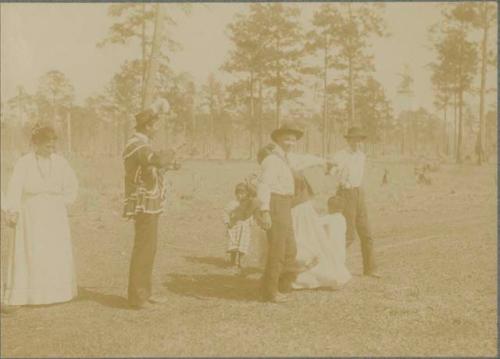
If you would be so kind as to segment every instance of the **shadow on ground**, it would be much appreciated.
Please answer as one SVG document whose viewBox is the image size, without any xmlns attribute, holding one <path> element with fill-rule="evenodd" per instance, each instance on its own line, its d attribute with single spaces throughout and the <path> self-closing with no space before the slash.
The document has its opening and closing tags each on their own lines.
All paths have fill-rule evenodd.
<svg viewBox="0 0 500 359">
<path fill-rule="evenodd" d="M 200 299 L 209 298 L 216 298 L 240 301 L 256 301 L 260 299 L 259 292 L 260 283 L 257 279 L 240 276 L 221 274 L 199 274 L 195 275 L 171 274 L 168 279 L 164 284 L 169 291 L 183 296 L 195 297 Z"/>
<path fill-rule="evenodd" d="M 123 297 L 115 295 L 105 294 L 90 290 L 88 288 L 80 287 L 78 289 L 78 297 L 75 299 L 78 301 L 92 301 L 104 306 L 117 309 L 130 309 L 127 299 Z"/>
<path fill-rule="evenodd" d="M 219 268 L 227 268 L 231 265 L 230 264 L 225 258 L 221 257 L 216 257 L 212 256 L 204 257 L 189 256 L 185 256 L 184 258 L 187 262 L 199 264 L 206 264 L 218 267 Z"/>
<path fill-rule="evenodd" d="M 221 257 L 208 256 L 204 257 L 190 256 L 184 256 L 184 258 L 187 262 L 199 264 L 204 264 L 213 266 L 219 268 L 226 269 L 231 267 L 230 263 L 225 258 Z M 262 269 L 257 267 L 246 267 L 243 261 L 243 271 L 245 275 L 251 275 L 257 273 L 262 273 Z"/>
</svg>

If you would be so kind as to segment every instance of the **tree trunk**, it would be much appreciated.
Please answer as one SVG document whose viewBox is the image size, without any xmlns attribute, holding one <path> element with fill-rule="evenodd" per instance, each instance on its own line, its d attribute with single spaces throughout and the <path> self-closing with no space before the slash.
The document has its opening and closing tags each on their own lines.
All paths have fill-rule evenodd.
<svg viewBox="0 0 500 359">
<path fill-rule="evenodd" d="M 254 138 L 253 133 L 250 129 L 249 132 L 249 154 L 248 159 L 251 160 L 253 159 L 254 145 Z"/>
<path fill-rule="evenodd" d="M 353 56 L 351 52 L 349 52 L 348 63 L 349 88 L 350 100 L 350 115 L 348 119 L 347 127 L 355 125 L 355 109 L 354 96 L 353 73 Z M 353 20 L 352 13 L 351 4 L 349 1 L 348 5 L 349 15 L 349 22 L 352 29 L 353 24 Z M 350 42 L 353 40 L 349 37 Z"/>
<path fill-rule="evenodd" d="M 382 135 L 381 152 L 382 156 L 385 156 L 386 148 L 386 142 L 387 136 L 386 131 L 387 133 L 387 127 L 384 127 L 382 130 Z"/>
<path fill-rule="evenodd" d="M 479 114 L 479 127 L 478 142 L 476 148 L 478 159 L 478 165 L 481 165 L 485 160 L 486 129 L 484 110 L 485 91 L 486 83 L 487 52 L 488 51 L 487 47 L 488 31 L 489 26 L 488 19 L 488 3 L 483 1 L 481 5 L 482 15 L 483 33 L 483 37 L 481 47 L 481 75 Z"/>
<path fill-rule="evenodd" d="M 310 133 L 309 129 L 306 129 L 305 132 L 305 151 L 306 153 L 310 153 Z"/>
<path fill-rule="evenodd" d="M 446 102 L 443 109 L 444 125 L 444 136 L 443 138 L 445 139 L 444 144 L 445 144 L 444 149 L 445 154 L 448 155 L 449 155 L 449 142 L 448 129 L 447 112 L 447 108 L 448 106 Z"/>
<path fill-rule="evenodd" d="M 191 140 L 190 153 L 194 154 L 196 147 L 197 149 L 197 129 L 196 116 L 193 109 L 192 113 L 191 111 L 192 121 L 192 135 Z"/>
<path fill-rule="evenodd" d="M 323 95 L 323 125 L 322 148 L 322 156 L 325 157 L 327 152 L 327 141 L 329 130 L 327 120 L 327 91 L 328 59 L 328 34 L 325 34 L 324 60 L 324 73 L 323 80 L 324 84 Z"/>
<path fill-rule="evenodd" d="M 276 128 L 280 128 L 280 116 L 281 94 L 281 80 L 280 63 L 279 59 L 280 58 L 276 59 L 276 66 L 277 70 L 276 75 Z M 280 40 L 278 36 L 277 41 L 277 50 L 279 53 L 280 45 Z"/>
<path fill-rule="evenodd" d="M 116 118 L 114 122 L 115 126 L 115 131 L 116 135 L 115 140 L 116 153 L 117 157 L 119 156 L 122 149 L 122 146 L 123 142 L 120 130 L 120 124 L 118 120 Z"/>
<path fill-rule="evenodd" d="M 262 80 L 260 76 L 259 75 L 258 85 L 259 99 L 258 104 L 259 102 L 259 109 L 258 130 L 258 141 L 259 149 L 262 148 L 263 132 L 263 107 L 262 84 Z"/>
<path fill-rule="evenodd" d="M 457 163 L 462 163 L 462 148 L 463 126 L 463 92 L 464 91 L 460 90 L 459 97 L 458 119 L 458 127 L 457 142 L 456 157 Z"/>
<path fill-rule="evenodd" d="M 460 39 L 459 48 L 459 57 L 460 55 L 458 70 L 458 123 L 457 143 L 456 154 L 456 162 L 460 164 L 462 161 L 462 147 L 463 125 L 463 94 L 464 92 L 462 68 L 463 56 L 463 43 L 465 36 L 463 28 L 462 29 L 462 35 Z"/>
<path fill-rule="evenodd" d="M 401 124 L 401 153 L 404 157 L 405 153 L 405 127 L 407 127 L 403 124 Z"/>
<path fill-rule="evenodd" d="M 419 127 L 418 122 L 414 122 L 413 127 L 413 133 L 414 141 L 413 139 L 414 145 L 414 153 L 418 155 L 420 149 L 418 141 L 419 139 Z M 418 118 L 417 119 L 418 121 Z"/>
<path fill-rule="evenodd" d="M 232 128 L 230 124 L 229 123 L 229 128 L 225 131 L 224 136 L 224 144 L 225 158 L 226 160 L 230 160 L 231 159 L 232 149 Z"/>
<path fill-rule="evenodd" d="M 254 95 L 254 72 L 252 69 L 250 72 L 249 84 L 250 90 L 250 127 L 252 135 L 253 137 L 255 132 L 254 127 L 255 112 Z"/>
<path fill-rule="evenodd" d="M 165 120 L 163 125 L 164 131 L 163 145 L 163 149 L 166 151 L 171 147 L 169 143 L 170 139 L 169 129 L 168 122 L 169 121 Z"/>
<path fill-rule="evenodd" d="M 453 130 L 453 147 L 452 145 L 453 152 L 456 156 L 457 148 L 457 141 L 458 121 L 458 117 L 457 112 L 458 114 L 457 94 L 456 90 L 455 90 L 453 95 L 454 97 L 454 101 L 453 105 L 454 109 L 454 116 L 453 123 L 454 121 Z"/>
<path fill-rule="evenodd" d="M 146 8 L 145 10 L 146 4 L 142 3 L 142 16 L 141 37 L 142 59 L 142 66 L 141 91 L 141 95 L 142 105 L 144 106 L 145 89 L 146 77 L 147 62 L 146 59 L 146 18 L 145 20 L 146 12 Z"/>
<path fill-rule="evenodd" d="M 146 80 L 144 99 L 143 104 L 143 108 L 147 108 L 152 102 L 155 88 L 155 83 L 156 75 L 159 69 L 159 64 L 160 60 L 162 39 L 163 29 L 163 15 L 162 8 L 158 2 L 155 7 L 156 11 L 155 23 L 153 37 L 153 43 L 152 41 L 150 60 L 148 66 L 148 70 Z"/>
<path fill-rule="evenodd" d="M 72 134 L 71 117 L 71 113 L 72 112 L 68 111 L 67 116 L 67 121 L 66 119 L 67 125 L 67 150 L 69 155 L 71 155 L 72 151 Z"/>
</svg>

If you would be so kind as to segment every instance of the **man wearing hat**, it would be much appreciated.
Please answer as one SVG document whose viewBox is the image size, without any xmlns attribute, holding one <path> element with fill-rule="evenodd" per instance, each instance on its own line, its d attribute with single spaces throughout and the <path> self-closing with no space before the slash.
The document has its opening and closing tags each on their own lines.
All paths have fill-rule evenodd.
<svg viewBox="0 0 500 359">
<path fill-rule="evenodd" d="M 338 195 L 344 198 L 345 204 L 343 213 L 346 219 L 347 228 L 346 235 L 346 243 L 348 247 L 354 240 L 355 232 L 357 232 L 360 239 L 363 261 L 363 274 L 379 278 L 373 252 L 373 239 L 368 220 L 364 191 L 361 186 L 364 173 L 365 159 L 365 155 L 361 149 L 361 143 L 367 137 L 360 127 L 351 127 L 345 137 L 348 144 L 348 148 L 338 152 L 334 155 L 333 163 L 339 178 L 339 182 Z"/>
<path fill-rule="evenodd" d="M 302 136 L 303 132 L 286 124 L 271 133 L 271 137 L 276 146 L 261 163 L 262 175 L 257 187 L 257 196 L 259 200 L 263 229 L 267 230 L 268 246 L 268 253 L 264 273 L 262 279 L 264 301 L 279 303 L 287 300 L 286 293 L 291 290 L 291 286 L 297 275 L 293 270 L 297 253 L 291 213 L 293 196 L 295 192 L 294 176 L 289 163 L 289 155 L 296 143 Z"/>
<path fill-rule="evenodd" d="M 130 266 L 128 290 L 128 300 L 131 307 L 139 309 L 148 307 L 152 305 L 166 302 L 165 298 L 152 296 L 152 276 L 153 266 L 157 245 L 158 219 L 163 210 L 165 198 L 165 186 L 162 177 L 159 172 L 161 168 L 165 167 L 169 161 L 158 152 L 153 151 L 151 141 L 153 137 L 160 127 L 159 116 L 158 112 L 151 108 L 140 112 L 136 116 L 136 130 L 127 143 L 123 153 L 125 172 L 125 196 L 124 217 L 135 220 L 135 233 L 134 244 Z"/>
</svg>

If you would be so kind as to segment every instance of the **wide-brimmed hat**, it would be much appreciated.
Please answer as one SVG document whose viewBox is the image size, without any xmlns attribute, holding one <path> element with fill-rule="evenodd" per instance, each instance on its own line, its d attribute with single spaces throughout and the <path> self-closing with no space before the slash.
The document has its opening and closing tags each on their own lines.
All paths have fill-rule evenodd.
<svg viewBox="0 0 500 359">
<path fill-rule="evenodd" d="M 36 123 L 32 129 L 31 136 L 32 142 L 37 144 L 45 142 L 51 140 L 51 139 L 56 140 L 58 137 L 55 130 L 50 124 L 42 123 Z"/>
<path fill-rule="evenodd" d="M 279 128 L 274 130 L 271 134 L 271 138 L 274 142 L 275 141 L 281 136 L 285 134 L 290 134 L 295 135 L 296 139 L 299 140 L 303 135 L 303 131 L 300 130 L 295 127 L 291 124 L 287 123 L 282 124 Z"/>
<path fill-rule="evenodd" d="M 350 127 L 346 135 L 343 136 L 346 138 L 357 138 L 364 139 L 367 137 L 363 130 L 359 127 Z"/>
<path fill-rule="evenodd" d="M 159 115 L 152 109 L 145 109 L 135 115 L 136 124 L 135 127 L 138 128 L 154 122 L 159 119 Z"/>
</svg>

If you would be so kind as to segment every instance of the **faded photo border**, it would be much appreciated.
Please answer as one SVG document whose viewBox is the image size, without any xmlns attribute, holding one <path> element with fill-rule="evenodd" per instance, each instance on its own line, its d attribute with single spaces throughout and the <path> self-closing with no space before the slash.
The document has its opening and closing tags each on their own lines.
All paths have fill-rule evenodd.
<svg viewBox="0 0 500 359">
<path fill-rule="evenodd" d="M 191 323 L 177 323 L 176 330 L 171 331 L 178 342 L 174 357 L 186 357 L 190 351 L 178 349 L 183 346 L 198 345 L 198 348 L 205 348 L 191 357 L 221 357 L 227 356 L 238 357 L 238 352 L 211 351 L 211 338 L 217 337 L 217 329 L 228 342 L 242 340 L 246 347 L 241 357 L 344 357 L 344 358 L 367 357 L 367 356 L 419 358 L 418 357 L 433 357 L 432 353 L 414 356 L 403 348 L 388 356 L 378 349 L 378 346 L 389 345 L 396 340 L 395 337 L 381 337 L 379 333 L 375 340 L 379 343 L 368 346 L 374 349 L 361 354 L 349 354 L 356 353 L 356 350 L 343 350 L 343 354 L 338 356 L 333 351 L 324 354 L 321 350 L 306 350 L 306 355 L 294 356 L 304 348 L 291 343 L 271 352 L 273 354 L 267 355 L 265 350 L 253 350 L 251 342 L 249 345 L 244 321 L 260 320 L 265 321 L 266 315 L 272 311 L 278 314 L 273 318 L 279 327 L 289 324 L 300 330 L 302 322 L 295 317 L 302 308 L 298 304 L 302 302 L 309 307 L 314 307 L 313 296 L 316 296 L 321 305 L 331 300 L 331 296 L 339 296 L 335 293 L 323 291 L 299 290 L 294 302 L 294 311 L 290 311 L 287 316 L 284 309 L 288 303 L 275 305 L 260 302 L 255 293 L 256 284 L 265 265 L 261 252 L 266 245 L 266 239 L 254 238 L 248 257 L 248 271 L 242 278 L 230 273 L 225 259 L 226 251 L 225 230 L 222 218 L 226 203 L 233 198 L 234 187 L 239 182 L 247 180 L 250 173 L 255 176 L 259 168 L 257 162 L 259 145 L 264 145 L 273 129 L 281 127 L 286 120 L 281 122 L 278 108 L 278 121 L 270 124 L 259 134 L 259 139 L 248 140 L 245 135 L 235 142 L 244 148 L 239 154 L 233 147 L 232 157 L 227 157 L 224 146 L 219 142 L 215 145 L 197 137 L 200 142 L 201 152 L 216 153 L 212 156 L 192 155 L 192 148 L 186 149 L 194 138 L 186 135 L 174 136 L 175 128 L 165 125 L 167 137 L 156 139 L 152 144 L 162 150 L 159 153 L 161 160 L 168 162 L 165 158 L 171 158 L 170 151 L 180 153 L 178 161 L 169 162 L 167 176 L 164 228 L 161 229 L 161 218 L 155 271 L 160 273 L 155 274 L 159 292 L 166 292 L 167 303 L 150 311 L 129 311 L 126 297 L 126 286 L 129 279 L 130 255 L 134 249 L 134 225 L 122 218 L 124 171 L 121 150 L 127 148 L 127 138 L 133 131 L 134 126 L 139 122 L 136 112 L 128 113 L 126 131 L 113 139 L 111 135 L 116 129 L 107 123 L 104 128 L 108 131 L 100 139 L 96 137 L 87 143 L 91 144 L 110 141 L 103 153 L 94 152 L 84 159 L 67 150 L 78 146 L 85 147 L 84 138 L 73 143 L 65 138 L 58 138 L 59 150 L 65 155 L 77 175 L 84 171 L 87 175 L 78 178 L 79 188 L 78 195 L 88 196 L 83 200 L 77 197 L 77 203 L 68 209 L 76 268 L 78 268 L 78 276 L 76 277 L 78 283 L 78 295 L 70 303 L 81 307 L 87 306 L 87 314 L 75 319 L 83 321 L 87 329 L 92 328 L 91 319 L 83 318 L 92 312 L 99 312 L 98 307 L 105 307 L 110 320 L 114 317 L 113 310 L 121 316 L 122 326 L 133 327 L 134 324 L 146 321 L 150 327 L 153 339 L 142 337 L 141 332 L 127 333 L 121 338 L 126 348 L 136 339 L 140 341 L 139 347 L 148 348 L 152 342 L 163 343 L 157 352 L 165 351 L 163 355 L 150 354 L 152 352 L 121 352 L 119 348 L 112 357 L 173 357 L 169 356 L 167 343 L 169 338 L 159 333 L 167 326 L 159 323 L 159 317 L 164 316 L 161 322 L 166 321 L 180 312 L 190 319 Z M 373 184 L 368 189 L 367 203 L 370 215 L 377 219 L 384 218 L 384 215 L 377 212 L 386 213 L 394 216 L 400 209 L 403 213 L 414 211 L 415 216 L 426 211 L 421 209 L 427 205 L 424 202 L 431 198 L 440 209 L 439 215 L 436 211 L 435 216 L 442 215 L 445 219 L 448 213 L 453 220 L 447 225 L 454 226 L 461 219 L 463 224 L 468 220 L 467 215 L 471 214 L 465 205 L 462 207 L 464 218 L 458 216 L 453 217 L 455 213 L 451 207 L 459 202 L 456 197 L 460 191 L 473 186 L 485 186 L 486 190 L 481 187 L 480 193 L 460 197 L 460 200 L 470 201 L 472 211 L 482 208 L 488 213 L 474 217 L 469 226 L 482 227 L 477 238 L 471 238 L 471 240 L 479 240 L 491 236 L 491 226 L 487 221 L 493 221 L 491 197 L 491 177 L 487 180 L 477 174 L 471 175 L 469 171 L 459 171 L 453 167 L 454 158 L 449 162 L 442 160 L 439 164 L 424 156 L 414 155 L 411 142 L 405 144 L 409 147 L 403 149 L 403 157 L 394 160 L 394 158 L 388 158 L 385 151 L 389 153 L 401 145 L 393 140 L 392 147 L 389 146 L 387 150 L 381 145 L 368 143 L 363 148 L 365 150 L 369 164 L 366 166 L 373 182 L 377 181 L 376 185 L 379 186 L 384 171 L 389 174 L 389 190 L 387 186 L 380 189 Z M 410 273 L 406 278 L 391 283 L 393 274 L 385 272 L 382 265 L 382 278 L 370 281 L 363 276 L 364 253 L 362 254 L 358 241 L 346 251 L 347 268 L 352 269 L 353 279 L 346 285 L 346 290 L 350 290 L 353 297 L 350 299 L 340 294 L 340 302 L 352 304 L 353 300 L 359 307 L 363 306 L 363 296 L 370 297 L 369 291 L 380 297 L 381 308 L 384 308 L 386 314 L 400 317 L 412 316 L 416 321 L 415 327 L 418 328 L 419 315 L 425 316 L 434 309 L 438 310 L 446 307 L 447 304 L 440 301 L 437 294 L 434 297 L 424 283 L 414 286 L 412 279 L 416 277 L 409 270 L 403 273 Z M 42 6 L 43 4 L 70 6 L 71 4 L 95 4 L 96 6 L 106 6 L 111 4 L 127 4 L 128 3 L 152 5 L 156 3 L 197 5 L 205 4 L 206 6 L 240 4 L 242 5 L 254 3 L 268 4 L 268 3 L 296 4 L 306 6 L 309 4 L 458 4 L 465 1 L 451 0 L 451 1 L 432 1 L 432 0 L 410 1 L 370 1 L 353 0 L 353 1 L 158 1 L 158 2 L 124 0 L 101 2 L 101 1 L 58 1 L 43 2 L 43 1 L 2 1 L 1 6 L 10 4 L 32 4 Z M 10 328 L 16 328 L 16 316 L 25 329 L 32 332 L 31 339 L 33 345 L 43 347 L 44 343 L 34 338 L 37 331 L 44 333 L 45 340 L 52 341 L 52 350 L 59 335 L 66 330 L 60 328 L 51 333 L 53 319 L 58 317 L 57 311 L 70 314 L 73 308 L 64 308 L 64 305 L 29 306 L 27 310 L 22 309 L 18 312 L 1 316 L 2 348 L 6 344 L 4 335 Z M 319 157 L 333 158 L 335 153 L 349 143 L 343 138 L 351 126 L 348 126 L 350 115 L 345 114 L 346 124 L 338 128 L 338 134 L 324 136 L 321 131 L 306 131 L 307 143 L 299 142 L 297 147 L 301 153 L 313 153 Z M 21 140 L 13 136 L 11 145 L 19 145 L 22 141 L 23 150 L 12 155 L 10 152 L 7 156 L 3 146 L 0 156 L 5 166 L 2 166 L 2 202 L 13 169 L 15 160 L 27 151 L 31 144 L 28 142 L 32 133 L 28 131 L 15 134 L 25 139 Z M 156 112 L 182 111 L 178 108 L 173 108 L 170 100 L 166 104 L 153 98 L 158 97 L 156 91 L 151 89 L 151 98 L 148 98 L 147 85 L 143 84 L 142 108 L 148 103 Z M 500 328 L 500 323 L 498 319 L 498 274 L 500 273 L 500 264 L 498 262 L 500 251 L 498 246 L 498 232 L 499 232 L 497 213 L 494 215 L 497 221 L 495 235 L 496 235 L 496 353 L 485 356 L 496 357 L 500 351 L 500 344 L 498 342 L 498 332 Z M 465 328 L 458 336 L 473 336 L 467 328 L 469 322 L 474 329 L 476 324 L 473 317 L 467 315 L 450 320 L 450 327 L 444 326 L 443 331 L 454 330 L 449 328 Z M 391 254 L 390 250 L 399 244 L 386 239 L 391 236 L 392 229 L 375 225 L 374 232 L 376 237 L 380 234 L 389 244 L 381 250 L 383 257 Z M 461 253 L 458 249 L 454 252 L 445 244 L 445 247 L 439 249 L 437 244 L 431 244 L 428 249 L 436 252 L 431 252 L 434 258 L 426 258 L 417 252 L 415 258 L 424 258 L 429 262 L 447 257 L 448 253 L 441 250 L 450 250 L 453 256 Z M 198 71 L 193 82 L 201 87 L 210 88 L 210 76 L 214 71 Z M 86 342 L 83 347 L 90 347 L 96 344 L 102 348 L 108 348 L 97 330 L 84 339 Z M 495 128 L 495 155 L 489 154 L 490 158 L 495 158 L 496 211 L 498 202 L 498 127 Z M 10 346 L 11 352 L 7 353 L 2 349 L 2 357 L 28 357 L 20 342 Z M 215 315 L 221 316 L 221 323 L 211 325 L 211 328 L 203 324 L 204 314 L 210 313 L 212 305 L 217 308 Z M 121 64 L 108 62 L 101 74 L 108 77 L 100 82 L 104 87 L 107 81 L 111 78 L 110 70 L 117 72 Z M 457 288 L 457 294 L 461 289 L 465 290 L 464 297 L 482 304 L 482 295 L 460 286 L 460 281 Z M 331 188 L 320 189 L 325 191 L 319 197 L 321 200 L 314 204 L 319 213 L 327 213 L 326 201 L 328 198 L 324 196 Z M 319 127 L 321 123 L 322 108 L 321 96 L 314 93 L 314 99 L 311 88 L 305 91 L 312 98 L 305 100 L 318 103 Z M 446 194 L 435 187 L 437 183 L 443 184 L 450 180 L 451 176 L 462 176 L 462 181 L 445 188 Z M 394 62 L 402 65 L 400 70 L 390 68 L 387 64 L 385 70 L 399 73 L 398 79 L 414 72 L 410 62 L 410 70 L 407 73 L 403 62 Z M 433 94 L 424 94 L 422 103 L 412 104 L 411 100 L 408 108 L 431 106 Z M 393 85 L 393 89 L 388 91 L 387 97 L 399 96 L 396 87 L 397 81 L 395 79 L 381 85 L 383 90 Z M 448 348 L 445 355 L 438 352 L 433 355 L 444 355 L 444 357 L 485 357 L 483 353 L 481 356 L 474 356 L 471 351 L 464 355 L 457 352 L 457 356 Z M 130 53 L 116 49 L 116 44 L 114 50 L 106 50 L 109 56 L 126 56 L 120 60 L 129 59 Z M 402 230 L 393 232 L 410 243 L 418 243 L 420 238 L 413 238 Z M 496 93 L 496 112 L 498 107 L 498 55 L 496 55 L 496 80 L 492 91 Z M 101 280 L 110 266 L 115 268 L 109 269 L 111 273 L 121 273 L 122 278 Z M 344 335 L 340 337 L 355 348 L 358 342 L 370 341 L 370 338 L 352 340 Z M 104 257 L 99 259 L 96 257 L 106 252 L 119 254 L 107 264 Z M 430 177 L 419 177 L 420 173 L 415 173 L 421 168 L 436 166 L 436 169 L 429 169 Z M 397 253 L 392 261 L 391 269 L 399 269 L 393 264 L 397 262 L 403 267 L 406 265 L 404 258 L 399 258 Z M 78 337 L 78 321 L 68 325 L 67 331 Z M 104 244 L 101 241 L 102 233 L 108 233 L 115 238 L 110 242 Z M 182 308 L 176 308 L 175 305 L 167 302 L 177 295 L 178 299 L 173 301 L 185 302 Z M 407 105 L 404 101 L 393 108 L 394 112 L 404 112 Z M 12 234 L 2 218 L 2 237 L 7 228 L 7 237 L 15 236 L 15 231 Z M 234 315 L 241 315 L 241 307 L 246 304 L 248 312 L 242 317 L 243 324 Z M 461 166 L 471 167 L 475 159 L 465 157 Z M 405 208 L 401 203 L 406 201 L 416 206 L 422 206 L 419 210 Z M 469 258 L 461 258 L 457 260 L 473 266 L 478 263 Z M 424 229 L 416 234 L 429 237 L 428 240 L 438 236 L 430 232 L 426 234 Z M 268 345 L 277 344 L 261 338 L 257 345 Z M 161 114 L 159 118 L 166 123 L 172 118 L 171 115 Z M 60 357 L 84 357 L 81 352 L 68 354 Z M 206 58 L 200 57 L 193 60 L 210 62 L 211 54 L 206 54 Z M 179 60 L 168 59 L 175 67 L 186 59 L 182 58 Z M 471 236 L 472 230 L 463 225 L 464 236 Z M 96 268 L 91 266 L 101 265 L 103 271 L 98 273 L 89 273 Z M 478 245 L 481 255 L 489 252 L 485 249 L 487 245 Z M 496 25 L 496 49 L 498 54 L 498 22 L 493 27 L 494 30 Z M 315 338 L 325 335 L 324 332 L 302 334 L 314 336 Z M 464 252 L 470 249 L 468 244 L 458 244 Z M 353 314 L 347 313 L 342 317 L 348 323 Z M 213 237 L 222 237 L 216 240 L 206 233 L 215 228 L 218 232 L 211 233 Z M 178 240 L 177 237 L 190 236 L 196 240 Z M 449 234 L 444 230 L 442 237 L 458 236 L 458 233 Z M 190 72 L 186 69 L 194 65 L 185 65 L 178 72 Z M 473 196 L 480 196 L 486 204 L 483 206 Z M 6 241 L 2 238 L 0 246 L 5 253 Z M 95 348 L 91 357 L 103 357 L 104 352 L 100 356 Z M 190 314 L 190 306 L 194 306 L 199 314 Z M 32 83 L 28 86 L 34 94 L 37 85 Z M 496 3 L 496 17 L 498 21 L 498 2 L 486 1 L 486 3 Z M 474 151 L 474 144 L 466 143 L 465 147 Z M 98 46 L 101 48 L 107 47 L 103 38 Z M 220 83 L 227 86 L 231 81 L 225 78 Z M 419 87 L 418 73 L 412 80 Z M 8 71 L 2 66 L 2 77 L 7 76 Z M 446 144 L 452 153 L 456 144 Z M 403 166 L 405 175 L 400 175 L 398 166 Z M 449 208 L 438 199 L 442 197 L 443 201 L 450 201 Z M 383 317 L 379 312 L 374 314 L 377 321 Z M 399 253 L 399 255 L 407 255 L 406 259 L 412 259 L 408 252 Z M 371 329 L 370 318 L 367 318 L 367 331 Z M 62 351 L 66 343 L 60 342 L 57 345 Z M 323 317 L 311 315 L 312 320 L 320 320 Z M 114 171 L 112 180 L 105 171 Z M 467 3 L 484 3 L 481 0 L 467 1 Z M 45 357 L 57 357 L 58 354 L 45 354 Z M 90 95 L 94 91 L 91 86 L 86 91 Z M 429 178 L 429 187 L 425 187 L 425 178 Z M 250 146 L 250 155 L 247 157 L 246 146 Z M 476 275 L 476 269 L 471 269 L 472 274 L 466 278 Z M 10 88 L 8 91 L 15 96 L 18 93 Z M 165 92 L 174 91 L 169 87 L 161 90 Z M 174 267 L 181 268 L 179 273 L 174 273 Z M 191 335 L 193 331 L 200 331 L 194 338 Z M 27 44 L 18 47 L 25 52 Z M 391 181 L 402 181 L 391 187 Z M 274 340 L 287 340 L 279 335 Z M 461 309 L 461 305 L 454 303 L 455 309 Z M 492 294 L 484 288 L 481 289 L 487 295 Z M 308 116 L 307 111 L 296 116 Z M 108 330 L 100 324 L 102 333 Z M 491 75 L 487 81 L 490 86 L 492 84 Z M 475 113 L 479 104 L 473 103 Z M 414 229 L 423 224 L 417 221 Z M 184 38 L 189 38 L 189 32 L 183 34 Z M 29 324 L 25 323 L 28 318 L 34 321 Z M 185 170 L 189 174 L 183 177 L 182 171 Z M 329 345 L 327 350 L 335 348 L 335 345 Z M 411 214 L 406 215 L 405 219 L 414 217 Z M 461 270 L 452 266 L 444 268 Z M 428 301 L 425 304 L 419 302 L 420 299 Z M 315 311 L 310 308 L 305 311 L 312 313 Z M 300 123 L 300 120 L 293 119 L 293 123 Z M 458 280 L 449 275 L 450 281 Z M 257 93 L 251 95 L 252 99 L 259 95 Z M 256 116 L 255 108 L 250 116 Z M 43 173 L 43 165 L 37 168 Z M 85 246 L 94 246 L 90 251 Z M 491 176 L 490 170 L 484 176 Z M 210 239 L 213 243 L 202 242 Z M 88 78 L 85 81 L 90 84 L 91 79 Z M 2 90 L 4 90 L 4 80 L 2 80 Z M 92 161 L 102 161 L 100 165 Z M 160 237 L 166 238 L 162 244 Z M 197 247 L 201 242 L 205 247 Z M 5 273 L 4 264 L 2 264 L 2 271 Z M 90 222 L 82 225 L 86 219 Z M 234 333 L 230 331 L 234 324 Z M 200 138 L 207 134 L 200 133 Z M 428 273 L 431 278 L 435 273 Z M 455 340 L 458 347 L 460 340 Z M 173 49 L 177 44 L 171 43 Z M 485 133 L 486 138 L 492 134 Z M 96 237 L 88 240 L 85 237 Z M 378 238 L 375 238 L 375 249 Z M 405 150 L 409 151 L 405 158 Z M 4 261 L 4 253 L 2 253 L 2 261 Z M 260 82 L 255 83 L 256 89 Z M 393 164 L 386 165 L 385 161 Z M 135 54 L 139 54 L 137 47 Z M 314 87 L 314 91 L 321 91 Z M 477 94 L 481 90 L 475 89 Z M 267 328 L 268 323 L 262 325 Z M 422 84 L 421 93 L 424 93 Z M 418 140 L 415 140 L 416 149 Z M 77 258 L 78 255 L 82 254 L 81 258 Z M 85 277 L 90 280 L 86 283 Z M 409 330 L 411 325 L 404 329 Z M 177 201 L 175 206 L 171 203 Z M 220 285 L 216 290 L 214 286 Z M 70 33 L 65 37 L 70 38 Z M 100 51 L 96 46 L 95 51 Z M 27 79 L 27 74 L 22 80 Z M 224 176 L 224 181 L 219 176 Z M 335 301 L 330 302 L 335 306 Z M 360 318 L 355 318 L 358 323 Z M 18 328 L 15 333 L 20 333 Z M 483 344 L 488 341 L 483 339 Z M 234 14 L 230 22 L 233 22 Z M 485 114 L 489 110 L 485 108 Z M 174 166 L 180 166 L 174 170 Z M 96 193 L 90 193 L 95 189 Z M 172 200 L 168 199 L 170 194 Z M 224 33 L 227 36 L 227 29 Z M 116 171 L 123 171 L 117 174 Z M 216 25 L 216 21 L 211 24 Z M 453 172 L 451 175 L 447 171 Z M 15 353 L 20 352 L 20 356 Z M 331 339 L 334 342 L 336 338 Z"/>
</svg>

